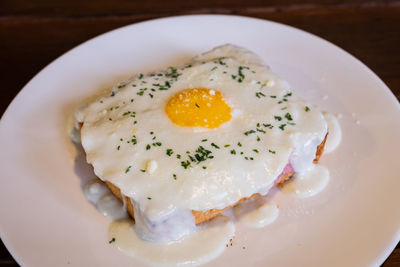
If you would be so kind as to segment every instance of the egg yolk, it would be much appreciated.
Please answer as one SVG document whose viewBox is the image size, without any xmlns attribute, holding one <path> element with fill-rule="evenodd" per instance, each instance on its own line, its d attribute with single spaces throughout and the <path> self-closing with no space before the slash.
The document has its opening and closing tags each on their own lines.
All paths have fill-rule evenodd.
<svg viewBox="0 0 400 267">
<path fill-rule="evenodd" d="M 212 129 L 217 128 L 231 119 L 231 108 L 224 100 L 221 93 L 216 90 L 204 88 L 198 88 L 194 89 L 188 89 L 174 94 L 168 101 L 165 107 L 165 111 L 170 120 L 176 125 L 188 127 L 200 127 Z"/>
</svg>

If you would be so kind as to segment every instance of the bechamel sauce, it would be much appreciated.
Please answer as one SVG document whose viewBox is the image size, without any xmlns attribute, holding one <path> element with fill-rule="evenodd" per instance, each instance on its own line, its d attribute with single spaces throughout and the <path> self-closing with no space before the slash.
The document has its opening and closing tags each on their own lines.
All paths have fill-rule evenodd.
<svg viewBox="0 0 400 267">
<path fill-rule="evenodd" d="M 285 183 L 282 189 L 283 192 L 294 194 L 301 198 L 305 198 L 313 196 L 319 193 L 328 185 L 330 176 L 329 171 L 326 167 L 319 165 L 315 165 L 303 173 L 296 173 L 293 178 Z"/>
<path fill-rule="evenodd" d="M 257 198 L 255 198 L 241 203 L 233 208 L 233 213 L 238 221 L 243 224 L 250 227 L 255 228 L 261 228 L 266 226 L 274 222 L 278 218 L 279 214 L 279 209 L 277 206 L 277 204 L 271 201 L 264 201 L 260 204 L 258 203 Z"/>
<path fill-rule="evenodd" d="M 85 186 L 84 191 L 85 195 L 90 202 L 94 204 L 99 211 L 105 216 L 113 220 L 119 220 L 117 219 L 127 218 L 128 216 L 123 204 L 120 200 L 115 197 L 103 182 L 96 178 L 88 182 Z"/>
<path fill-rule="evenodd" d="M 332 114 L 328 113 L 324 113 L 324 116 L 328 124 L 328 128 L 329 134 L 327 140 L 325 144 L 324 153 L 329 153 L 335 150 L 341 142 L 342 134 L 341 128 L 338 120 L 336 116 Z"/>
<path fill-rule="evenodd" d="M 233 238 L 235 230 L 234 225 L 227 217 L 219 216 L 210 222 L 206 223 L 200 227 L 190 235 L 178 241 L 169 242 L 169 244 L 146 241 L 140 238 L 135 230 L 135 226 L 132 220 L 122 220 L 111 223 L 109 230 L 109 239 L 115 238 L 115 243 L 120 250 L 129 255 L 138 258 L 150 265 L 157 266 L 197 266 L 207 262 L 219 256 L 224 250 L 230 239 Z"/>
</svg>

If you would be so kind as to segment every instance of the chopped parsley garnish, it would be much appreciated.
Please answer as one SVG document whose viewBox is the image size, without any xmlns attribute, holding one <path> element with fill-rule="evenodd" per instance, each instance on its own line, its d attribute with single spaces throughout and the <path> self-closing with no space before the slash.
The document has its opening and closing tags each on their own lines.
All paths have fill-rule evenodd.
<svg viewBox="0 0 400 267">
<path fill-rule="evenodd" d="M 286 119 L 290 121 L 292 121 L 293 120 L 291 114 L 290 113 L 286 113 L 285 116 Z"/>
<path fill-rule="evenodd" d="M 261 98 L 262 97 L 266 97 L 264 96 L 266 95 L 261 92 L 257 92 L 255 93 L 256 97 Z"/>
<path fill-rule="evenodd" d="M 248 130 L 250 131 L 246 131 L 244 134 L 247 136 L 250 134 L 256 133 L 256 131 L 254 130 Z"/>
<path fill-rule="evenodd" d="M 236 155 L 236 150 L 234 149 L 233 148 L 230 152 L 231 154 Z"/>
<path fill-rule="evenodd" d="M 213 71 L 218 68 L 216 66 L 212 68 L 211 71 Z"/>
<path fill-rule="evenodd" d="M 173 174 L 173 179 L 176 180 L 177 180 L 177 175 L 175 174 Z"/>
<path fill-rule="evenodd" d="M 242 147 L 242 144 L 239 142 L 236 144 L 240 147 Z"/>
<path fill-rule="evenodd" d="M 270 149 L 268 151 L 273 154 L 277 154 L 275 153 L 277 152 Z"/>
<path fill-rule="evenodd" d="M 171 149 L 167 149 L 166 152 L 167 155 L 170 156 L 173 154 L 173 150 Z"/>
<path fill-rule="evenodd" d="M 147 144 L 146 146 L 146 150 L 150 150 L 151 147 L 150 144 Z"/>
<path fill-rule="evenodd" d="M 110 95 L 111 97 L 115 96 L 115 92 L 113 90 L 112 93 Z"/>
<path fill-rule="evenodd" d="M 120 150 L 120 145 L 118 145 L 117 148 L 117 150 Z"/>
<path fill-rule="evenodd" d="M 110 244 L 116 241 L 115 237 L 114 237 L 109 241 L 109 245 Z"/>
<path fill-rule="evenodd" d="M 125 173 L 128 173 L 130 170 L 132 166 L 128 166 L 125 171 Z"/>
<path fill-rule="evenodd" d="M 201 108 L 200 107 L 196 102 L 195 105 L 197 108 Z"/>
<path fill-rule="evenodd" d="M 146 172 L 146 170 L 144 169 L 140 169 L 141 172 Z"/>
<path fill-rule="evenodd" d="M 145 76 L 141 73 L 140 72 L 139 79 L 141 79 Z"/>
<path fill-rule="evenodd" d="M 274 119 L 278 121 L 281 121 L 282 119 L 282 117 L 278 116 L 274 116 Z"/>
<path fill-rule="evenodd" d="M 255 153 L 259 153 L 259 152 L 257 149 L 253 149 L 253 150 Z"/>
<path fill-rule="evenodd" d="M 207 139 L 202 139 L 201 142 L 207 142 Z"/>
<path fill-rule="evenodd" d="M 263 122 L 263 126 L 267 128 L 272 129 L 273 127 L 273 125 L 269 124 L 264 124 Z"/>
<path fill-rule="evenodd" d="M 270 98 L 276 98 L 276 96 L 274 95 L 270 95 Z"/>
<path fill-rule="evenodd" d="M 287 124 L 282 124 L 278 127 L 283 131 L 286 125 Z"/>
<path fill-rule="evenodd" d="M 181 161 L 181 166 L 185 168 L 183 169 L 187 169 L 190 165 L 191 164 L 188 160 L 186 161 Z"/>
<path fill-rule="evenodd" d="M 167 77 L 172 78 L 176 80 L 176 79 L 182 74 L 178 73 L 177 69 L 173 67 L 169 67 L 167 73 L 164 75 Z"/>
<path fill-rule="evenodd" d="M 305 106 L 305 110 L 306 112 L 310 111 L 310 108 L 307 106 Z"/>
<path fill-rule="evenodd" d="M 149 200 L 153 199 L 151 197 L 147 197 L 148 201 Z"/>
<path fill-rule="evenodd" d="M 215 147 L 217 149 L 221 148 L 220 147 L 214 143 L 211 143 L 211 146 Z"/>
<path fill-rule="evenodd" d="M 290 92 L 288 93 L 285 95 L 284 94 L 284 98 L 289 97 L 293 94 Z"/>
<path fill-rule="evenodd" d="M 229 147 L 231 145 L 227 144 L 225 145 L 223 146 L 225 147 Z"/>
<path fill-rule="evenodd" d="M 204 169 L 208 168 L 206 166 L 202 166 L 203 170 Z"/>
</svg>

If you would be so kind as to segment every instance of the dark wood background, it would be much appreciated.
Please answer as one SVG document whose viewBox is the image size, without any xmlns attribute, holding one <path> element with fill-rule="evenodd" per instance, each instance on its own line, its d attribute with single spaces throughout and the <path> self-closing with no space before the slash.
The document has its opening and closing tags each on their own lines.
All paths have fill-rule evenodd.
<svg viewBox="0 0 400 267">
<path fill-rule="evenodd" d="M 14 97 L 31 78 L 54 59 L 75 46 L 97 35 L 124 25 L 155 18 L 175 15 L 213 13 L 218 14 L 236 14 L 266 19 L 290 25 L 315 34 L 343 48 L 365 63 L 386 83 L 398 100 L 400 100 L 400 1 L 390 0 L 383 1 L 373 0 L 369 1 L 353 0 L 329 0 L 325 1 L 311 0 L 304 1 L 294 0 L 271 0 L 267 1 L 257 0 L 202 0 L 191 1 L 171 0 L 167 1 L 89 0 L 74 1 L 70 0 L 46 0 L 36 1 L 0 0 L 0 115 L 4 112 Z M 0 265 L 17 265 L 2 243 L 0 243 Z M 400 248 L 398 244 L 397 247 L 385 262 L 383 266 L 400 266 Z"/>
</svg>

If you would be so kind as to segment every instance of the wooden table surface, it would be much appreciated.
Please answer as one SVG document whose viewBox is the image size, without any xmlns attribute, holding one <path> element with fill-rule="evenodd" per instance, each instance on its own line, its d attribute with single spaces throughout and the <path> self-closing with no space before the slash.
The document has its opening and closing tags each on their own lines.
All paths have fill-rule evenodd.
<svg viewBox="0 0 400 267">
<path fill-rule="evenodd" d="M 0 76 L 1 88 L 0 109 L 1 115 L 15 96 L 29 80 L 50 62 L 75 46 L 97 35 L 124 25 L 156 18 L 175 15 L 212 13 L 217 14 L 236 14 L 266 19 L 290 25 L 315 34 L 341 47 L 359 59 L 372 69 L 388 86 L 396 97 L 400 100 L 400 1 L 388 0 L 384 1 L 338 0 L 319 1 L 277 0 L 264 1 L 260 0 L 212 0 L 190 1 L 171 0 L 167 1 L 89 0 L 74 1 L 68 0 L 46 0 L 36 1 L 0 0 Z M 0 265 L 17 265 L 2 243 L 0 247 Z M 400 248 L 398 244 L 397 247 L 385 262 L 383 266 L 400 266 Z"/>
</svg>

